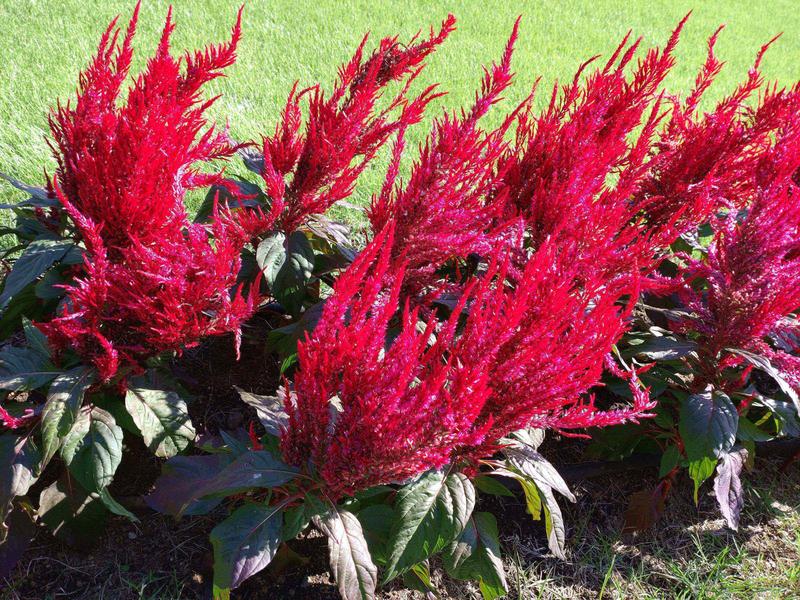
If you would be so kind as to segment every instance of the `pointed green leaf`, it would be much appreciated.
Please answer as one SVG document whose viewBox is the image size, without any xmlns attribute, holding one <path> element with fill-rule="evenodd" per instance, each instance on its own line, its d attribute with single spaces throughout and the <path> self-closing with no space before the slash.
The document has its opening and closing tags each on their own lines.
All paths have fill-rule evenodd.
<svg viewBox="0 0 800 600">
<path fill-rule="evenodd" d="M 60 478 L 42 491 L 39 496 L 39 505 L 37 511 L 40 521 L 46 524 L 55 535 L 69 545 L 85 549 L 92 545 L 103 532 L 108 513 L 97 494 L 85 492 L 74 480 L 69 481 L 65 471 Z"/>
<path fill-rule="evenodd" d="M 486 512 L 478 512 L 471 517 L 458 540 L 451 544 L 443 557 L 445 568 L 452 577 L 464 580 L 477 579 L 484 599 L 491 600 L 505 595 L 508 590 L 500 553 L 497 523 L 493 515 Z"/>
<path fill-rule="evenodd" d="M 77 367 L 58 376 L 50 386 L 46 403 L 43 408 L 41 417 L 42 437 L 43 465 L 46 465 L 59 448 L 63 438 L 71 429 L 82 405 L 86 390 L 91 386 L 94 380 L 94 371 L 85 367 Z"/>
<path fill-rule="evenodd" d="M 331 570 L 343 600 L 374 600 L 377 583 L 377 568 L 373 561 L 359 520 L 354 514 L 332 505 L 325 514 L 314 518 L 315 525 L 328 537 L 328 541 Z"/>
<path fill-rule="evenodd" d="M 15 391 L 32 390 L 41 387 L 56 377 L 60 371 L 49 362 L 48 358 L 32 347 L 24 347 L 6 346 L 0 352 L 0 389 Z"/>
<path fill-rule="evenodd" d="M 35 326 L 27 317 L 23 316 L 22 321 L 23 329 L 28 347 L 43 357 L 43 359 L 49 359 L 51 355 L 51 352 L 47 338 L 44 333 Z"/>
<path fill-rule="evenodd" d="M 276 279 L 286 260 L 287 255 L 286 244 L 286 238 L 284 234 L 280 232 L 275 232 L 260 242 L 256 250 L 256 260 L 259 267 L 263 272 L 265 282 L 271 291 Z"/>
<path fill-rule="evenodd" d="M 284 408 L 282 398 L 278 396 L 267 396 L 254 394 L 245 391 L 237 387 L 236 389 L 239 394 L 242 401 L 256 409 L 259 420 L 269 434 L 280 437 L 284 429 L 288 428 L 288 415 Z"/>
<path fill-rule="evenodd" d="M 503 484 L 493 477 L 486 475 L 479 475 L 473 479 L 474 486 L 480 491 L 491 495 L 507 497 L 514 497 L 514 494 Z"/>
<path fill-rule="evenodd" d="M 234 458 L 228 453 L 192 456 L 175 456 L 163 465 L 160 477 L 155 482 L 153 491 L 144 499 L 149 507 L 161 513 L 176 516 L 182 513 L 186 515 L 202 515 L 213 509 L 222 501 L 221 497 L 200 500 L 196 500 L 197 490 L 219 474 Z"/>
<path fill-rule="evenodd" d="M 689 463 L 689 472 L 695 483 L 695 501 L 700 485 L 712 474 L 717 458 L 731 449 L 735 442 L 738 425 L 738 413 L 729 396 L 710 387 L 703 392 L 690 395 L 682 404 L 681 409 L 679 429 Z"/>
<path fill-rule="evenodd" d="M 214 551 L 214 587 L 218 589 L 234 589 L 248 578 L 265 568 L 273 558 L 279 546 L 282 520 L 281 508 L 259 504 L 247 504 L 240 507 L 212 530 L 210 537 Z"/>
<path fill-rule="evenodd" d="M 64 240 L 39 239 L 30 243 L 20 257 L 16 260 L 10 272 L 5 279 L 5 284 L 0 295 L 0 310 L 4 310 L 15 296 L 38 278 L 55 263 L 64 258 L 75 245 L 74 241 Z"/>
<path fill-rule="evenodd" d="M 11 508 L 14 497 L 25 495 L 36 480 L 35 470 L 40 461 L 40 452 L 28 437 L 20 437 L 10 433 L 0 435 L 0 543 L 4 537 L 3 522 Z"/>
<path fill-rule="evenodd" d="M 664 478 L 674 469 L 679 465 L 682 458 L 681 452 L 676 445 L 669 445 L 662 455 L 659 471 L 659 478 Z"/>
<path fill-rule="evenodd" d="M 305 287 L 312 275 L 315 261 L 313 249 L 304 233 L 296 230 L 286 241 L 286 260 L 277 273 L 270 289 L 274 297 L 283 305 L 286 310 L 294 315 L 299 315 L 305 295 Z"/>
<path fill-rule="evenodd" d="M 176 392 L 156 388 L 144 378 L 133 378 L 125 397 L 125 405 L 134 422 L 139 430 L 147 447 L 159 457 L 170 458 L 187 448 L 195 438 L 196 434 L 190 419 L 186 403 Z"/>
<path fill-rule="evenodd" d="M 64 437 L 61 448 L 61 455 L 73 474 L 87 491 L 99 493 L 110 484 L 121 460 L 123 432 L 110 413 L 97 407 L 80 411 L 71 429 Z"/>
<path fill-rule="evenodd" d="M 468 478 L 460 473 L 448 475 L 441 471 L 429 471 L 399 490 L 396 500 L 396 518 L 389 537 L 387 565 L 384 580 L 389 581 L 414 565 L 440 551 L 459 535 L 464 528 L 475 504 L 475 490 Z"/>
<path fill-rule="evenodd" d="M 294 467 L 285 464 L 268 451 L 247 451 L 236 458 L 212 478 L 199 484 L 191 495 L 184 499 L 181 514 L 196 500 L 209 496 L 223 496 L 256 488 L 272 488 L 289 482 L 298 475 L 298 470 Z"/>
</svg>

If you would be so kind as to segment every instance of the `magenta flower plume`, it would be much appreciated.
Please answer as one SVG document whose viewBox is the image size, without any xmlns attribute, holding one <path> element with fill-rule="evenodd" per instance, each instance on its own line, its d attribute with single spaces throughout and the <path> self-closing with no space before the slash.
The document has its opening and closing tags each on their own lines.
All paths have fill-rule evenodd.
<svg viewBox="0 0 800 600">
<path fill-rule="evenodd" d="M 365 59 L 364 50 L 369 36 L 364 37 L 351 60 L 340 67 L 338 79 L 329 95 L 318 86 L 299 91 L 296 83 L 290 92 L 280 120 L 273 135 L 264 137 L 262 142 L 263 162 L 261 173 L 271 206 L 267 214 L 243 216 L 251 233 L 258 234 L 276 228 L 288 233 L 300 226 L 309 216 L 321 213 L 352 194 L 358 177 L 392 135 L 421 119 L 426 105 L 438 96 L 433 85 L 412 99 L 408 99 L 409 87 L 424 66 L 423 60 L 446 40 L 455 27 L 455 18 L 450 14 L 436 33 L 432 28 L 427 38 L 416 36 L 406 44 L 400 43 L 397 37 L 383 38 L 373 53 Z M 399 91 L 379 109 L 378 103 L 387 87 L 393 83 L 399 84 Z M 304 118 L 301 102 L 308 99 L 307 113 Z"/>
<path fill-rule="evenodd" d="M 72 348 L 96 366 L 105 381 L 121 370 L 139 370 L 146 359 L 165 351 L 179 351 L 207 335 L 237 331 L 241 320 L 251 313 L 253 301 L 231 294 L 239 268 L 239 253 L 247 237 L 231 219 L 220 218 L 212 227 L 189 223 L 183 201 L 186 190 L 218 181 L 221 175 L 201 173 L 197 164 L 230 156 L 236 151 L 223 134 L 206 127 L 205 111 L 214 100 L 203 100 L 200 88 L 233 62 L 240 35 L 241 10 L 229 41 L 176 59 L 170 54 L 169 41 L 174 27 L 170 10 L 156 54 L 148 61 L 147 69 L 136 78 L 124 101 L 120 102 L 121 86 L 129 72 L 139 8 L 138 4 L 122 41 L 114 20 L 103 35 L 96 57 L 81 75 L 75 105 L 59 106 L 51 115 L 52 148 L 59 166 L 51 188 L 72 221 L 85 247 L 85 266 L 74 285 L 68 288 L 68 299 L 58 317 L 42 326 L 57 349 Z"/>
</svg>

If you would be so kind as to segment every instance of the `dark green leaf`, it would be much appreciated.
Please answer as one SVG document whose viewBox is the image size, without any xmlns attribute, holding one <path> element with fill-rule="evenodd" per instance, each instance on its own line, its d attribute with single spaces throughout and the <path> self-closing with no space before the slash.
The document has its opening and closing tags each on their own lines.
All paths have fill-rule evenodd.
<svg viewBox="0 0 800 600">
<path fill-rule="evenodd" d="M 4 310 L 15 296 L 30 284 L 36 280 L 55 263 L 64 258 L 75 245 L 73 241 L 65 240 L 39 239 L 32 242 L 15 262 L 10 272 L 6 277 L 2 293 L 0 297 L 0 310 Z"/>
<path fill-rule="evenodd" d="M 493 477 L 485 475 L 479 475 L 473 479 L 473 483 L 478 490 L 485 493 L 497 496 L 513 497 L 514 495 L 508 488 Z"/>
<path fill-rule="evenodd" d="M 10 510 L 15 497 L 25 495 L 36 480 L 35 470 L 41 459 L 39 451 L 28 437 L 19 437 L 10 433 L 0 435 L 0 543 L 4 536 L 2 530 L 3 521 Z"/>
<path fill-rule="evenodd" d="M 255 408 L 260 422 L 268 433 L 275 436 L 281 436 L 284 429 L 288 428 L 288 416 L 285 411 L 282 398 L 275 396 L 266 396 L 254 394 L 245 391 L 237 387 L 236 389 L 241 399 L 247 404 Z"/>
<path fill-rule="evenodd" d="M 108 513 L 97 494 L 87 493 L 74 481 L 68 481 L 65 474 L 41 492 L 39 498 L 39 506 L 37 512 L 40 520 L 60 539 L 71 546 L 85 549 L 94 544 L 103 532 Z"/>
<path fill-rule="evenodd" d="M 144 498 L 148 506 L 161 513 L 177 516 L 182 512 L 186 515 L 205 515 L 222 501 L 221 497 L 202 499 L 196 499 L 198 489 L 219 475 L 234 459 L 227 453 L 195 456 L 176 456 L 166 462 L 162 468 L 161 476 L 156 480 L 153 491 Z"/>
<path fill-rule="evenodd" d="M 453 577 L 464 580 L 477 579 L 484 599 L 491 600 L 507 594 L 507 585 L 500 553 L 498 531 L 496 521 L 492 514 L 485 512 L 478 512 L 471 517 L 460 537 L 448 549 L 443 558 L 446 570 Z"/>
<path fill-rule="evenodd" d="M 187 506 L 192 501 L 207 496 L 228 495 L 256 488 L 271 488 L 285 484 L 295 478 L 298 473 L 297 469 L 284 463 L 266 451 L 250 451 L 239 456 L 235 460 L 225 467 L 213 478 L 198 486 L 193 494 L 183 506 Z"/>
<path fill-rule="evenodd" d="M 289 541 L 295 538 L 309 526 L 310 518 L 306 516 L 305 504 L 300 504 L 286 509 L 283 514 L 283 524 L 281 532 L 281 541 Z"/>
<path fill-rule="evenodd" d="M 281 508 L 259 504 L 246 504 L 238 509 L 212 530 L 210 537 L 214 551 L 214 587 L 221 590 L 234 589 L 248 578 L 265 568 L 276 554 L 279 545 L 282 519 Z"/>
<path fill-rule="evenodd" d="M 312 275 L 314 266 L 314 252 L 304 232 L 294 231 L 286 241 L 286 260 L 278 272 L 270 289 L 272 294 L 283 306 L 286 310 L 294 315 L 299 315 L 302 307 L 302 303 L 305 297 L 305 288 Z"/>
<path fill-rule="evenodd" d="M 263 272 L 265 282 L 270 290 L 274 287 L 276 279 L 287 258 L 286 239 L 285 235 L 281 232 L 274 232 L 261 241 L 256 250 L 256 260 L 259 267 Z"/>
<path fill-rule="evenodd" d="M 690 395 L 682 405 L 679 429 L 689 463 L 689 471 L 695 483 L 695 499 L 701 484 L 712 474 L 717 458 L 731 449 L 735 442 L 738 423 L 738 414 L 728 395 L 710 388 L 703 392 Z"/>
<path fill-rule="evenodd" d="M 396 499 L 396 518 L 389 537 L 387 567 L 383 580 L 389 581 L 415 564 L 440 551 L 461 533 L 474 507 L 475 501 L 475 490 L 468 478 L 460 473 L 448 475 L 441 471 L 429 471 L 399 490 Z"/>
<path fill-rule="evenodd" d="M 642 442 L 643 438 L 641 424 L 628 423 L 619 426 L 604 428 L 596 428 L 592 430 L 592 439 L 586 454 L 591 458 L 619 461 L 630 456 Z"/>
<path fill-rule="evenodd" d="M 26 317 L 22 317 L 22 321 L 23 329 L 28 347 L 37 353 L 41 355 L 43 359 L 49 359 L 51 355 L 51 352 L 47 338 L 44 333 L 40 330 Z"/>
<path fill-rule="evenodd" d="M 133 521 L 138 522 L 138 518 L 126 508 L 112 497 L 108 489 L 109 488 L 103 488 L 98 493 L 100 500 L 107 509 L 116 515 L 125 517 Z"/>
<path fill-rule="evenodd" d="M 58 376 L 50 386 L 46 403 L 43 408 L 41 417 L 43 465 L 47 464 L 59 448 L 62 440 L 71 429 L 82 405 L 85 392 L 92 384 L 94 380 L 94 371 L 85 367 L 77 367 Z"/>
<path fill-rule="evenodd" d="M 363 531 L 368 543 L 371 554 L 377 563 L 385 563 L 387 559 L 387 543 L 395 517 L 395 512 L 391 506 L 384 504 L 375 504 L 366 507 L 358 511 L 357 516 L 362 525 Z"/>
<path fill-rule="evenodd" d="M 345 600 L 374 600 L 377 583 L 377 568 L 373 561 L 359 520 L 354 514 L 331 505 L 326 513 L 314 518 L 314 523 L 328 538 L 328 543 L 331 569 L 341 596 Z"/>
<path fill-rule="evenodd" d="M 761 429 L 746 417 L 740 416 L 738 420 L 737 439 L 744 441 L 754 441 L 761 442 L 773 439 L 773 435 Z"/>
<path fill-rule="evenodd" d="M 659 470 L 659 478 L 664 478 L 674 469 L 678 466 L 682 458 L 681 453 L 677 446 L 671 445 L 667 447 L 662 455 Z"/>
<path fill-rule="evenodd" d="M 110 413 L 97 407 L 80 411 L 72 427 L 63 440 L 61 447 L 61 455 L 73 474 L 87 491 L 99 493 L 110 484 L 121 460 L 123 432 Z"/>
<path fill-rule="evenodd" d="M 772 398 L 759 397 L 759 403 L 766 407 L 772 413 L 780 423 L 780 430 L 783 435 L 794 437 L 800 437 L 800 419 L 793 404 L 780 400 L 770 399 Z"/>
<path fill-rule="evenodd" d="M 159 389 L 142 377 L 131 379 L 125 398 L 125 405 L 134 422 L 139 430 L 147 447 L 159 457 L 169 458 L 179 453 L 188 447 L 197 436 L 190 419 L 186 403 L 175 391 Z"/>
<path fill-rule="evenodd" d="M 47 357 L 43 356 L 37 349 L 26 347 L 5 346 L 0 352 L 0 389 L 16 391 L 37 389 L 53 379 L 59 374 L 59 370 L 50 363 Z"/>
<path fill-rule="evenodd" d="M 297 321 L 285 326 L 270 331 L 267 338 L 269 347 L 275 350 L 279 355 L 287 357 L 296 356 L 298 341 L 305 339 L 305 336 L 313 331 L 320 319 L 324 311 L 325 301 L 320 301 L 304 310 L 300 317 Z"/>
<path fill-rule="evenodd" d="M 68 282 L 62 275 L 56 267 L 47 271 L 43 276 L 33 287 L 33 292 L 36 298 L 46 301 L 54 300 L 58 300 L 65 296 L 66 290 L 62 286 L 66 285 Z M 19 298 L 19 294 L 15 298 L 15 303 Z"/>
<path fill-rule="evenodd" d="M 34 286 L 32 285 L 27 287 L 15 297 L 5 310 L 0 311 L 0 339 L 5 339 L 11 336 L 18 331 L 21 325 L 21 319 L 26 316 L 34 318 L 46 317 L 49 318 L 50 314 L 45 314 L 40 301 L 36 296 L 34 292 Z"/>
<path fill-rule="evenodd" d="M 220 208 L 254 208 L 260 206 L 260 201 L 265 197 L 258 186 L 243 179 L 228 179 L 228 183 L 237 187 L 241 195 L 252 196 L 251 198 L 240 198 L 230 192 L 226 187 L 216 184 L 211 186 L 195 216 L 195 223 L 207 222 L 213 214 L 215 200 Z"/>
<path fill-rule="evenodd" d="M 249 438 L 242 428 L 232 432 L 228 432 L 224 430 L 220 430 L 220 436 L 224 443 L 224 448 L 232 453 L 234 457 L 238 457 L 249 452 L 250 451 L 249 442 Z"/>
<path fill-rule="evenodd" d="M 634 347 L 634 350 L 637 355 L 642 355 L 651 360 L 662 361 L 676 360 L 687 356 L 696 351 L 697 347 L 696 343 L 687 339 L 664 335 L 652 335 L 647 337 L 643 343 Z"/>
</svg>

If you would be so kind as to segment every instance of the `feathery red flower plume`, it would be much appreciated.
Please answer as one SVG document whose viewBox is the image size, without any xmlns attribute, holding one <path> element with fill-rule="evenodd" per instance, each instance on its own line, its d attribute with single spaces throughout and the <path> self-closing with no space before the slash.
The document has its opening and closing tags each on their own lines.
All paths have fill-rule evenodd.
<svg viewBox="0 0 800 600">
<path fill-rule="evenodd" d="M 114 20 L 101 39 L 97 55 L 81 76 L 76 105 L 59 106 L 50 117 L 54 153 L 59 167 L 51 188 L 72 220 L 86 248 L 84 273 L 68 290 L 68 299 L 58 317 L 42 326 L 56 349 L 72 348 L 97 367 L 104 381 L 114 376 L 120 368 L 139 370 L 144 360 L 166 350 L 179 351 L 207 335 L 238 330 L 239 324 L 252 310 L 252 301 L 231 294 L 239 268 L 239 254 L 247 236 L 231 219 L 219 219 L 211 227 L 189 223 L 183 201 L 186 190 L 219 180 L 219 174 L 204 174 L 196 168 L 199 163 L 230 156 L 236 151 L 225 135 L 206 128 L 205 112 L 214 100 L 202 100 L 200 88 L 233 62 L 240 35 L 241 10 L 228 42 L 176 59 L 170 54 L 169 41 L 174 27 L 170 9 L 159 45 L 145 72 L 137 77 L 124 101 L 120 104 L 121 85 L 128 75 L 139 8 L 138 3 L 121 44 L 118 40 L 120 33 Z"/>
</svg>

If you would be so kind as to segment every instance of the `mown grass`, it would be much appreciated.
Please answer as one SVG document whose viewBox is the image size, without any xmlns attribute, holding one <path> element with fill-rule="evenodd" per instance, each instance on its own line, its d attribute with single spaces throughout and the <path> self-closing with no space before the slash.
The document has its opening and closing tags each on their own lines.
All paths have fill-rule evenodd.
<svg viewBox="0 0 800 600">
<path fill-rule="evenodd" d="M 237 64 L 228 71 L 228 78 L 213 83 L 209 92 L 223 94 L 211 113 L 219 121 L 229 120 L 232 134 L 240 139 L 255 139 L 272 128 L 292 82 L 330 84 L 340 63 L 347 59 L 365 31 L 376 37 L 398 33 L 404 38 L 454 12 L 460 28 L 433 58 L 417 85 L 440 83 L 449 94 L 430 110 L 431 115 L 469 103 L 481 76 L 481 65 L 498 57 L 516 15 L 523 14 L 522 30 L 514 65 L 518 73 L 516 86 L 507 95 L 506 107 L 524 97 L 537 77 L 543 78 L 539 100 L 543 103 L 554 80 L 571 77 L 580 62 L 596 54 L 608 54 L 629 28 L 649 45 L 661 44 L 686 11 L 696 7 L 679 47 L 679 61 L 668 82 L 675 92 L 688 89 L 704 57 L 706 39 L 721 22 L 728 26 L 718 45 L 719 54 L 728 64 L 708 97 L 717 98 L 730 91 L 744 76 L 759 46 L 781 31 L 785 34 L 764 62 L 767 76 L 788 84 L 800 78 L 800 14 L 791 0 L 746 3 L 735 1 L 701 3 L 678 0 L 604 0 L 592 2 L 563 2 L 551 0 L 508 2 L 502 0 L 437 2 L 433 1 L 397 2 L 362 0 L 277 2 L 265 0 L 248 0 L 244 16 L 244 35 Z M 127 19 L 133 0 L 111 0 L 100 3 L 75 0 L 6 0 L 0 2 L 0 22 L 7 24 L 0 39 L 0 123 L 0 171 L 30 182 L 41 181 L 43 169 L 53 167 L 45 141 L 47 109 L 59 99 L 68 100 L 74 91 L 78 73 L 92 55 L 101 31 L 116 13 Z M 194 48 L 226 36 L 241 0 L 174 0 L 178 28 L 173 42 L 176 49 Z M 167 0 L 145 0 L 138 32 L 136 70 L 154 48 L 167 7 Z M 364 176 L 355 196 L 363 202 L 382 178 L 383 162 L 379 161 Z M 5 200 L 18 196 L 3 184 L 0 194 Z M 411 138 L 419 142 L 426 129 L 422 123 Z M 486 121 L 496 123 L 503 112 L 501 106 Z"/>
</svg>

